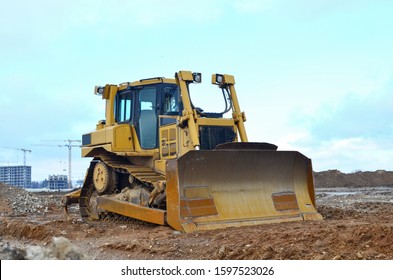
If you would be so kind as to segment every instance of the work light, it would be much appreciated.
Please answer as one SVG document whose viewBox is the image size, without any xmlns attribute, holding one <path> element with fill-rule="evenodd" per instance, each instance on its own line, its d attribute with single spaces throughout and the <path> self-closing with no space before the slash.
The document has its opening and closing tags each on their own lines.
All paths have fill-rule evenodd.
<svg viewBox="0 0 393 280">
<path fill-rule="evenodd" d="M 201 73 L 194 73 L 192 74 L 193 76 L 193 81 L 196 83 L 201 83 L 202 78 Z"/>
</svg>

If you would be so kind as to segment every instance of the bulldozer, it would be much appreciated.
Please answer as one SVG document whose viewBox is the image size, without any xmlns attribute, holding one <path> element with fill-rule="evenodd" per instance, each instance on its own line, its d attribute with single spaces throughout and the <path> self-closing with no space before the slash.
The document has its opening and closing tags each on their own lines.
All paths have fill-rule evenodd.
<svg viewBox="0 0 393 280">
<path fill-rule="evenodd" d="M 90 221 L 113 215 L 131 218 L 160 225 L 168 225 L 179 231 L 190 232 L 223 228 L 281 222 L 323 219 L 316 209 L 312 163 L 310 159 L 297 151 L 278 151 L 276 145 L 263 142 L 249 142 L 244 123 L 246 119 L 245 113 L 241 111 L 235 88 L 235 76 L 224 74 L 213 74 L 211 82 L 223 94 L 225 109 L 221 112 L 206 112 L 193 104 L 190 93 L 193 86 L 202 82 L 202 74 L 189 71 L 178 71 L 173 78 L 157 77 L 115 85 L 95 86 L 94 94 L 102 96 L 106 103 L 105 119 L 98 122 L 96 130 L 82 136 L 82 157 L 92 157 L 82 188 L 65 197 L 65 207 L 78 201 L 81 217 Z"/>
</svg>

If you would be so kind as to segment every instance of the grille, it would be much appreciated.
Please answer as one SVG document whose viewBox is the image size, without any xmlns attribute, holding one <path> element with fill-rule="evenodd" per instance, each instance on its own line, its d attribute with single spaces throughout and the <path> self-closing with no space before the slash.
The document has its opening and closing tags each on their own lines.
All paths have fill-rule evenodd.
<svg viewBox="0 0 393 280">
<path fill-rule="evenodd" d="M 91 133 L 87 134 L 82 135 L 82 146 L 86 146 L 91 144 Z"/>
<path fill-rule="evenodd" d="M 200 150 L 212 150 L 218 145 L 223 143 L 232 142 L 235 140 L 236 135 L 233 129 L 233 127 L 221 126 L 201 126 L 200 125 L 199 130 Z"/>
</svg>

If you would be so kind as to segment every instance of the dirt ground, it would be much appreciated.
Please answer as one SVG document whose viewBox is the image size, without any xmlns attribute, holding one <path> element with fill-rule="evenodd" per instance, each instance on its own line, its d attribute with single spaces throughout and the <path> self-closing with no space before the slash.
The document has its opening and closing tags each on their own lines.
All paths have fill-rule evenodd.
<svg viewBox="0 0 393 280">
<path fill-rule="evenodd" d="M 72 220 L 67 220 L 60 205 L 61 193 L 30 193 L 0 184 L 0 247 L 5 251 L 10 249 L 27 250 L 32 246 L 49 247 L 53 237 L 66 237 L 88 259 L 197 259 L 201 260 L 212 259 L 275 259 L 298 259 L 302 260 L 317 259 L 370 259 L 374 260 L 393 259 L 393 172 L 380 171 L 374 172 L 361 172 L 346 174 L 333 170 L 315 174 L 318 210 L 324 217 L 324 221 L 304 221 L 215 230 L 188 234 L 175 231 L 169 227 L 138 223 L 83 222 L 78 215 L 78 210 L 76 206 L 71 209 Z M 33 200 L 35 204 L 28 204 Z"/>
</svg>

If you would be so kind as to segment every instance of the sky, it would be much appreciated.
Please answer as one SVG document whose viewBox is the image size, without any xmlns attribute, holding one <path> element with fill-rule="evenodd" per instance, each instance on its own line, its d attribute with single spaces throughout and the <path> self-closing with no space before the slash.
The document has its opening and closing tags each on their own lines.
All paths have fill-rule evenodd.
<svg viewBox="0 0 393 280">
<path fill-rule="evenodd" d="M 28 1 L 0 1 L 0 86 L 0 165 L 23 165 L 23 152 L 19 149 L 30 149 L 32 153 L 26 153 L 27 165 L 32 165 L 32 180 L 40 181 L 53 174 L 68 174 L 68 151 L 65 140 L 80 140 L 82 134 L 93 131 L 97 122 L 104 118 L 104 101 L 92 93 L 95 85 L 113 84 L 160 76 L 172 78 L 179 69 L 203 73 L 203 84 L 192 86 L 193 102 L 207 111 L 221 111 L 223 107 L 219 91 L 210 84 L 211 73 L 224 73 L 234 75 L 240 105 L 247 117 L 246 128 L 250 142 L 272 142 L 282 150 L 297 150 L 313 160 L 314 171 L 337 169 L 343 172 L 392 170 L 393 146 L 393 20 L 393 1 L 383 0 L 249 0 L 184 1 L 176 0 L 156 1 L 96 0 L 62 1 L 44 0 Z M 72 149 L 72 180 L 82 179 L 91 159 L 82 159 L 78 146 Z"/>
</svg>

